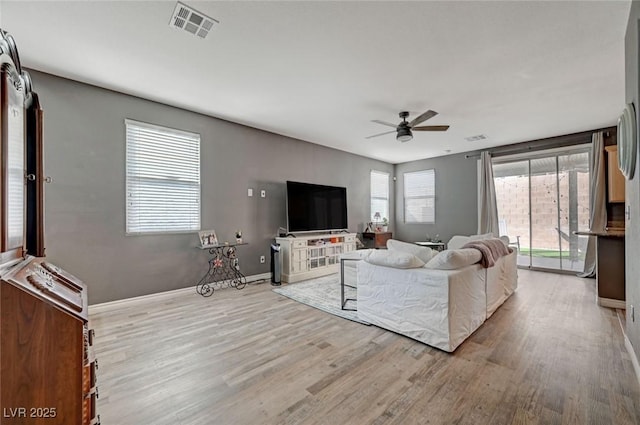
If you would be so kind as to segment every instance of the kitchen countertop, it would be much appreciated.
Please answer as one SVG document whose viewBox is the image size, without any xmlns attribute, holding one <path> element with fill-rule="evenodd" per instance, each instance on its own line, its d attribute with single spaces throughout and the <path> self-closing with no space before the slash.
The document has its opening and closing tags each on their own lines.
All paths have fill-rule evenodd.
<svg viewBox="0 0 640 425">
<path fill-rule="evenodd" d="M 625 237 L 625 233 L 624 229 L 619 230 L 615 229 L 607 229 L 609 230 L 597 231 L 575 231 L 574 234 L 579 235 L 593 236 L 604 237 L 614 237 L 623 238 Z"/>
</svg>

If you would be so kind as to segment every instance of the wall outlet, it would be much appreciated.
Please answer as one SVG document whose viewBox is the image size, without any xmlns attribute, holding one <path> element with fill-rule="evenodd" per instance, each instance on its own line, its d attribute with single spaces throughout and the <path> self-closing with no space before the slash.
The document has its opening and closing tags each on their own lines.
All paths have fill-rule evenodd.
<svg viewBox="0 0 640 425">
<path fill-rule="evenodd" d="M 263 198 L 267 197 L 266 196 L 266 190 L 261 190 L 260 195 Z"/>
<path fill-rule="evenodd" d="M 263 264 L 266 262 L 265 256 L 260 256 L 260 263 Z"/>
</svg>

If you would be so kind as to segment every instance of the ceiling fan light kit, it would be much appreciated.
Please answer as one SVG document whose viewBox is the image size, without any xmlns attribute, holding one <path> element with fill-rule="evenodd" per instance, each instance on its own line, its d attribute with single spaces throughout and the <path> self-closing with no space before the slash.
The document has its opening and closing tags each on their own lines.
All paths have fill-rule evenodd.
<svg viewBox="0 0 640 425">
<path fill-rule="evenodd" d="M 425 126 L 417 127 L 415 126 L 437 115 L 439 113 L 429 110 L 415 118 L 410 123 L 405 120 L 409 116 L 409 112 L 405 111 L 400 112 L 399 117 L 403 120 L 397 126 L 388 122 L 377 120 L 373 120 L 372 122 L 396 128 L 396 139 L 401 142 L 407 142 L 413 139 L 412 130 L 421 131 L 446 131 L 449 127 L 448 125 L 432 126 Z M 393 131 L 382 133 L 366 137 L 368 139 L 392 133 Z"/>
<path fill-rule="evenodd" d="M 402 127 L 397 130 L 397 135 L 396 139 L 401 142 L 407 142 L 411 140 L 412 140 L 413 136 L 411 130 L 407 127 Z"/>
</svg>

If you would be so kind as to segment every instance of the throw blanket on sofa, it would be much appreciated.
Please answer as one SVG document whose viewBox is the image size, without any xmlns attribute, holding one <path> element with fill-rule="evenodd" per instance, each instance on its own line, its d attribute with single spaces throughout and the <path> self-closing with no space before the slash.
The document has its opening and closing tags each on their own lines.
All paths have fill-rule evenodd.
<svg viewBox="0 0 640 425">
<path fill-rule="evenodd" d="M 479 250 L 482 256 L 480 263 L 484 268 L 488 268 L 494 266 L 497 259 L 510 253 L 513 252 L 511 248 L 508 248 L 500 239 L 494 238 L 496 239 L 487 239 L 471 241 L 464 245 L 462 248 L 471 248 Z"/>
</svg>

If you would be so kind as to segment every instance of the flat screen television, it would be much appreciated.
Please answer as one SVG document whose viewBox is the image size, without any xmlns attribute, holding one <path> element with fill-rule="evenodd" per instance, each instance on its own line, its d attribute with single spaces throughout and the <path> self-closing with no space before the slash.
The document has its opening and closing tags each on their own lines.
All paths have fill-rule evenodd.
<svg viewBox="0 0 640 425">
<path fill-rule="evenodd" d="M 348 228 L 347 217 L 347 207 L 346 188 L 320 185 L 299 182 L 287 181 L 287 232 L 304 232 L 342 230 Z"/>
</svg>

